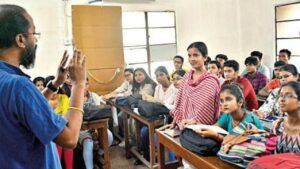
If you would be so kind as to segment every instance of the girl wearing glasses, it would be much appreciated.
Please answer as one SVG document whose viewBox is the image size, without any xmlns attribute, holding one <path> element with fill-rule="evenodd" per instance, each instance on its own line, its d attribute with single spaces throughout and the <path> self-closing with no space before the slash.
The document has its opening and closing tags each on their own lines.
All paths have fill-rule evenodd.
<svg viewBox="0 0 300 169">
<path fill-rule="evenodd" d="M 277 88 L 272 91 L 263 105 L 257 110 L 256 111 L 254 110 L 260 118 L 265 118 L 269 117 L 280 116 L 280 117 L 284 116 L 284 112 L 281 111 L 279 105 L 279 101 L 278 103 L 280 88 Z M 297 82 L 299 77 L 297 69 L 294 65 L 290 64 L 286 64 L 280 68 L 279 76 L 281 87 L 289 82 L 293 82 L 291 81 Z"/>
<path fill-rule="evenodd" d="M 287 117 L 282 118 L 278 121 L 273 129 L 273 133 L 277 135 L 277 140 L 276 153 L 284 153 L 293 152 L 299 154 L 300 154 L 300 98 L 300 83 L 293 81 L 286 84 L 284 84 L 280 92 L 279 99 L 280 110 L 285 113 L 286 111 Z"/>
</svg>

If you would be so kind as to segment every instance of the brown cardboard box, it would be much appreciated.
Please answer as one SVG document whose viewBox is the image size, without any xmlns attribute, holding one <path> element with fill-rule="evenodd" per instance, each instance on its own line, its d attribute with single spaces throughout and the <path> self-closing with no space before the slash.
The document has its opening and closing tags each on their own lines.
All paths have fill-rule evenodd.
<svg viewBox="0 0 300 169">
<path fill-rule="evenodd" d="M 87 58 L 87 66 L 90 85 L 90 90 L 100 94 L 104 94 L 114 90 L 116 88 L 123 82 L 124 59 L 122 33 L 122 19 L 121 7 L 115 6 L 85 6 L 79 5 L 77 6 L 72 6 L 72 14 L 73 36 L 76 47 L 84 52 Z"/>
</svg>

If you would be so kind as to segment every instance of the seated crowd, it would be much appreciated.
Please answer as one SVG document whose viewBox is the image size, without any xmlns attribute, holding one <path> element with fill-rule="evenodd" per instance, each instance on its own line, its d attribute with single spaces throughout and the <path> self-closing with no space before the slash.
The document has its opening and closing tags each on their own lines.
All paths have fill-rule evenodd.
<svg viewBox="0 0 300 169">
<path fill-rule="evenodd" d="M 155 71 L 156 83 L 143 68 L 132 69 L 128 68 L 124 70 L 125 80 L 120 87 L 108 94 L 100 96 L 89 90 L 89 80 L 86 76 L 86 65 L 85 57 L 80 50 L 75 49 L 72 59 L 68 62 L 69 55 L 65 52 L 57 70 L 57 76 L 41 77 L 35 78 L 32 83 L 27 75 L 20 69 L 20 65 L 29 68 L 33 66 L 35 57 L 36 40 L 34 36 L 35 28 L 33 20 L 26 10 L 21 7 L 13 5 L 0 5 L 0 82 L 0 91 L 3 97 L 0 108 L 1 124 L 0 133 L 3 137 L 0 142 L 0 168 L 60 168 L 59 157 L 64 159 L 64 168 L 73 169 L 73 150 L 76 146 L 81 148 L 84 164 L 87 169 L 94 169 L 94 156 L 103 156 L 103 151 L 100 147 L 93 153 L 98 140 L 94 138 L 95 131 L 82 129 L 83 117 L 89 107 L 100 107 L 114 100 L 122 97 L 126 99 L 130 97 L 152 103 L 166 108 L 171 120 L 163 127 L 174 128 L 182 130 L 191 125 L 200 124 L 218 127 L 231 133 L 244 122 L 252 126 L 258 131 L 266 130 L 276 136 L 275 147 L 271 154 L 286 153 L 290 152 L 300 154 L 300 92 L 299 73 L 295 65 L 288 63 L 292 53 L 286 49 L 280 50 L 279 61 L 275 62 L 273 74 L 262 62 L 263 53 L 256 51 L 251 52 L 244 62 L 246 68 L 240 75 L 240 66 L 237 61 L 222 54 L 218 54 L 213 61 L 209 59 L 207 45 L 203 42 L 193 42 L 187 48 L 187 55 L 191 70 L 183 69 L 184 58 L 178 55 L 173 58 L 175 70 L 170 74 L 165 66 L 159 66 Z M 112 110 L 113 129 L 108 130 L 108 144 L 112 145 L 115 133 L 124 136 L 124 129 L 123 122 L 127 120 L 114 106 Z M 212 139 L 219 143 L 224 142 L 226 137 L 208 128 L 195 131 L 195 135 Z M 141 126 L 141 130 L 142 151 L 145 159 L 149 161 L 149 137 L 157 137 L 148 135 L 147 126 Z M 172 151 L 168 151 L 169 161 L 177 159 Z M 260 107 L 258 101 L 261 96 L 267 99 Z M 137 131 L 131 129 L 131 140 Z M 184 166 L 194 167 L 187 162 L 183 160 Z"/>
<path fill-rule="evenodd" d="M 121 86 L 112 92 L 102 96 L 100 96 L 88 90 L 89 83 L 87 79 L 86 85 L 84 107 L 92 104 L 96 105 L 109 100 L 120 97 L 127 97 L 131 95 L 136 97 L 140 94 L 140 99 L 157 104 L 163 105 L 170 110 L 170 115 L 173 119 L 171 123 L 165 127 L 173 128 L 177 127 L 182 130 L 187 126 L 193 124 L 202 124 L 219 126 L 229 132 L 242 122 L 252 123 L 259 129 L 266 129 L 260 119 L 273 119 L 272 123 L 283 128 L 275 134 L 279 135 L 291 135 L 290 130 L 284 130 L 284 122 L 288 126 L 298 126 L 299 124 L 289 118 L 294 110 L 296 113 L 298 102 L 290 103 L 293 99 L 300 100 L 297 92 L 300 85 L 298 83 L 299 75 L 297 69 L 294 65 L 286 63 L 290 57 L 290 52 L 286 49 L 281 50 L 279 60 L 274 63 L 274 70 L 271 75 L 269 69 L 261 63 L 262 53 L 258 51 L 251 52 L 251 56 L 247 57 L 244 63 L 246 68 L 240 76 L 240 64 L 235 60 L 230 60 L 225 54 L 218 54 L 215 59 L 207 63 L 208 51 L 204 42 L 195 42 L 187 47 L 188 59 L 192 68 L 189 72 L 182 69 L 184 58 L 178 55 L 173 58 L 175 70 L 169 75 L 166 66 L 160 66 L 155 70 L 155 74 L 157 83 L 149 76 L 143 68 L 138 68 L 134 70 L 130 68 L 124 69 L 124 75 L 125 79 Z M 87 168 L 93 168 L 93 142 L 90 131 L 81 131 L 79 139 L 79 144 L 83 146 L 83 158 Z M 59 114 L 64 115 L 68 105 L 68 98 L 64 91 L 63 86 L 49 101 L 55 111 Z M 149 161 L 149 142 L 148 127 L 141 127 L 141 135 L 142 151 L 145 159 Z M 208 137 L 216 140 L 222 142 L 224 136 L 217 133 L 209 129 L 195 131 L 203 137 Z M 118 126 L 119 133 L 122 137 L 124 130 L 122 112 L 118 112 L 114 107 L 113 112 L 118 114 L 118 118 L 114 120 Z M 66 168 L 72 162 L 72 158 L 67 156 L 72 156 L 71 150 L 65 150 L 57 146 L 59 154 L 64 153 L 64 157 Z M 299 153 L 299 147 L 287 145 L 281 140 L 278 152 L 285 150 Z M 46 83 L 43 77 L 37 77 L 33 81 L 38 89 L 42 91 Z M 260 107 L 258 103 L 258 97 L 262 97 L 266 98 L 265 102 Z M 169 150 L 169 160 L 171 161 L 176 159 L 175 155 Z M 108 130 L 110 146 L 113 139 L 112 133 Z M 293 131 L 292 133 L 300 133 L 300 131 Z M 138 159 L 135 164 L 141 164 Z M 99 155 L 103 154 L 99 148 Z M 293 114 L 294 119 L 299 117 Z M 275 132 L 270 126 L 269 130 Z M 137 131 L 131 130 L 131 134 Z M 190 165 L 184 161 L 184 165 Z"/>
</svg>

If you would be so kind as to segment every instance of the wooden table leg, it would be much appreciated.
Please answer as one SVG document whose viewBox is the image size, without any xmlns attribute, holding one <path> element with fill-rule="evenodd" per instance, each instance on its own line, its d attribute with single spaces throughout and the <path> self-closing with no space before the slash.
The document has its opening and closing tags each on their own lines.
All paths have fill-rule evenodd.
<svg viewBox="0 0 300 169">
<path fill-rule="evenodd" d="M 127 114 L 123 112 L 123 116 L 124 132 L 124 140 L 125 144 L 126 158 L 130 158 L 131 156 L 130 152 L 129 139 L 128 123 L 128 116 Z"/>
<path fill-rule="evenodd" d="M 105 160 L 104 168 L 107 169 L 111 169 L 109 154 L 108 136 L 108 131 L 107 131 L 108 129 L 107 122 L 104 128 L 102 128 L 98 129 L 99 133 L 102 133 L 100 134 L 99 135 L 99 140 L 102 144 L 104 153 L 104 162 Z"/>
<path fill-rule="evenodd" d="M 135 125 L 136 123 L 135 129 L 136 127 L 136 136 L 137 150 L 140 154 L 141 152 L 141 126 L 142 126 L 140 122 L 136 121 Z"/>
<path fill-rule="evenodd" d="M 154 135 L 154 124 L 152 121 L 148 127 L 149 135 L 149 143 L 150 143 L 149 145 L 150 161 L 151 168 L 153 168 L 153 166 L 155 163 L 155 150 Z"/>
<path fill-rule="evenodd" d="M 158 139 L 158 159 L 159 169 L 163 169 L 167 168 L 165 166 L 165 156 L 164 151 L 165 153 L 164 146 L 164 145 L 160 143 L 159 136 Z"/>
</svg>

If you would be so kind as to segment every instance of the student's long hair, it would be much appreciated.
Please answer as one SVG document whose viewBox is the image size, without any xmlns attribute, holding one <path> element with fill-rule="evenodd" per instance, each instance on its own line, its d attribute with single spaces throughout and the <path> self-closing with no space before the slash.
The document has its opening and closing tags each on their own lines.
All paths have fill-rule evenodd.
<svg viewBox="0 0 300 169">
<path fill-rule="evenodd" d="M 153 81 L 143 68 L 137 68 L 135 69 L 133 74 L 134 74 L 133 82 L 132 93 L 139 91 L 145 84 L 151 84 L 153 89 L 153 91 L 154 91 L 157 84 Z M 139 71 L 143 73 L 145 77 L 145 78 L 144 82 L 140 83 L 138 83 L 135 79 L 135 74 L 138 70 Z"/>
</svg>

